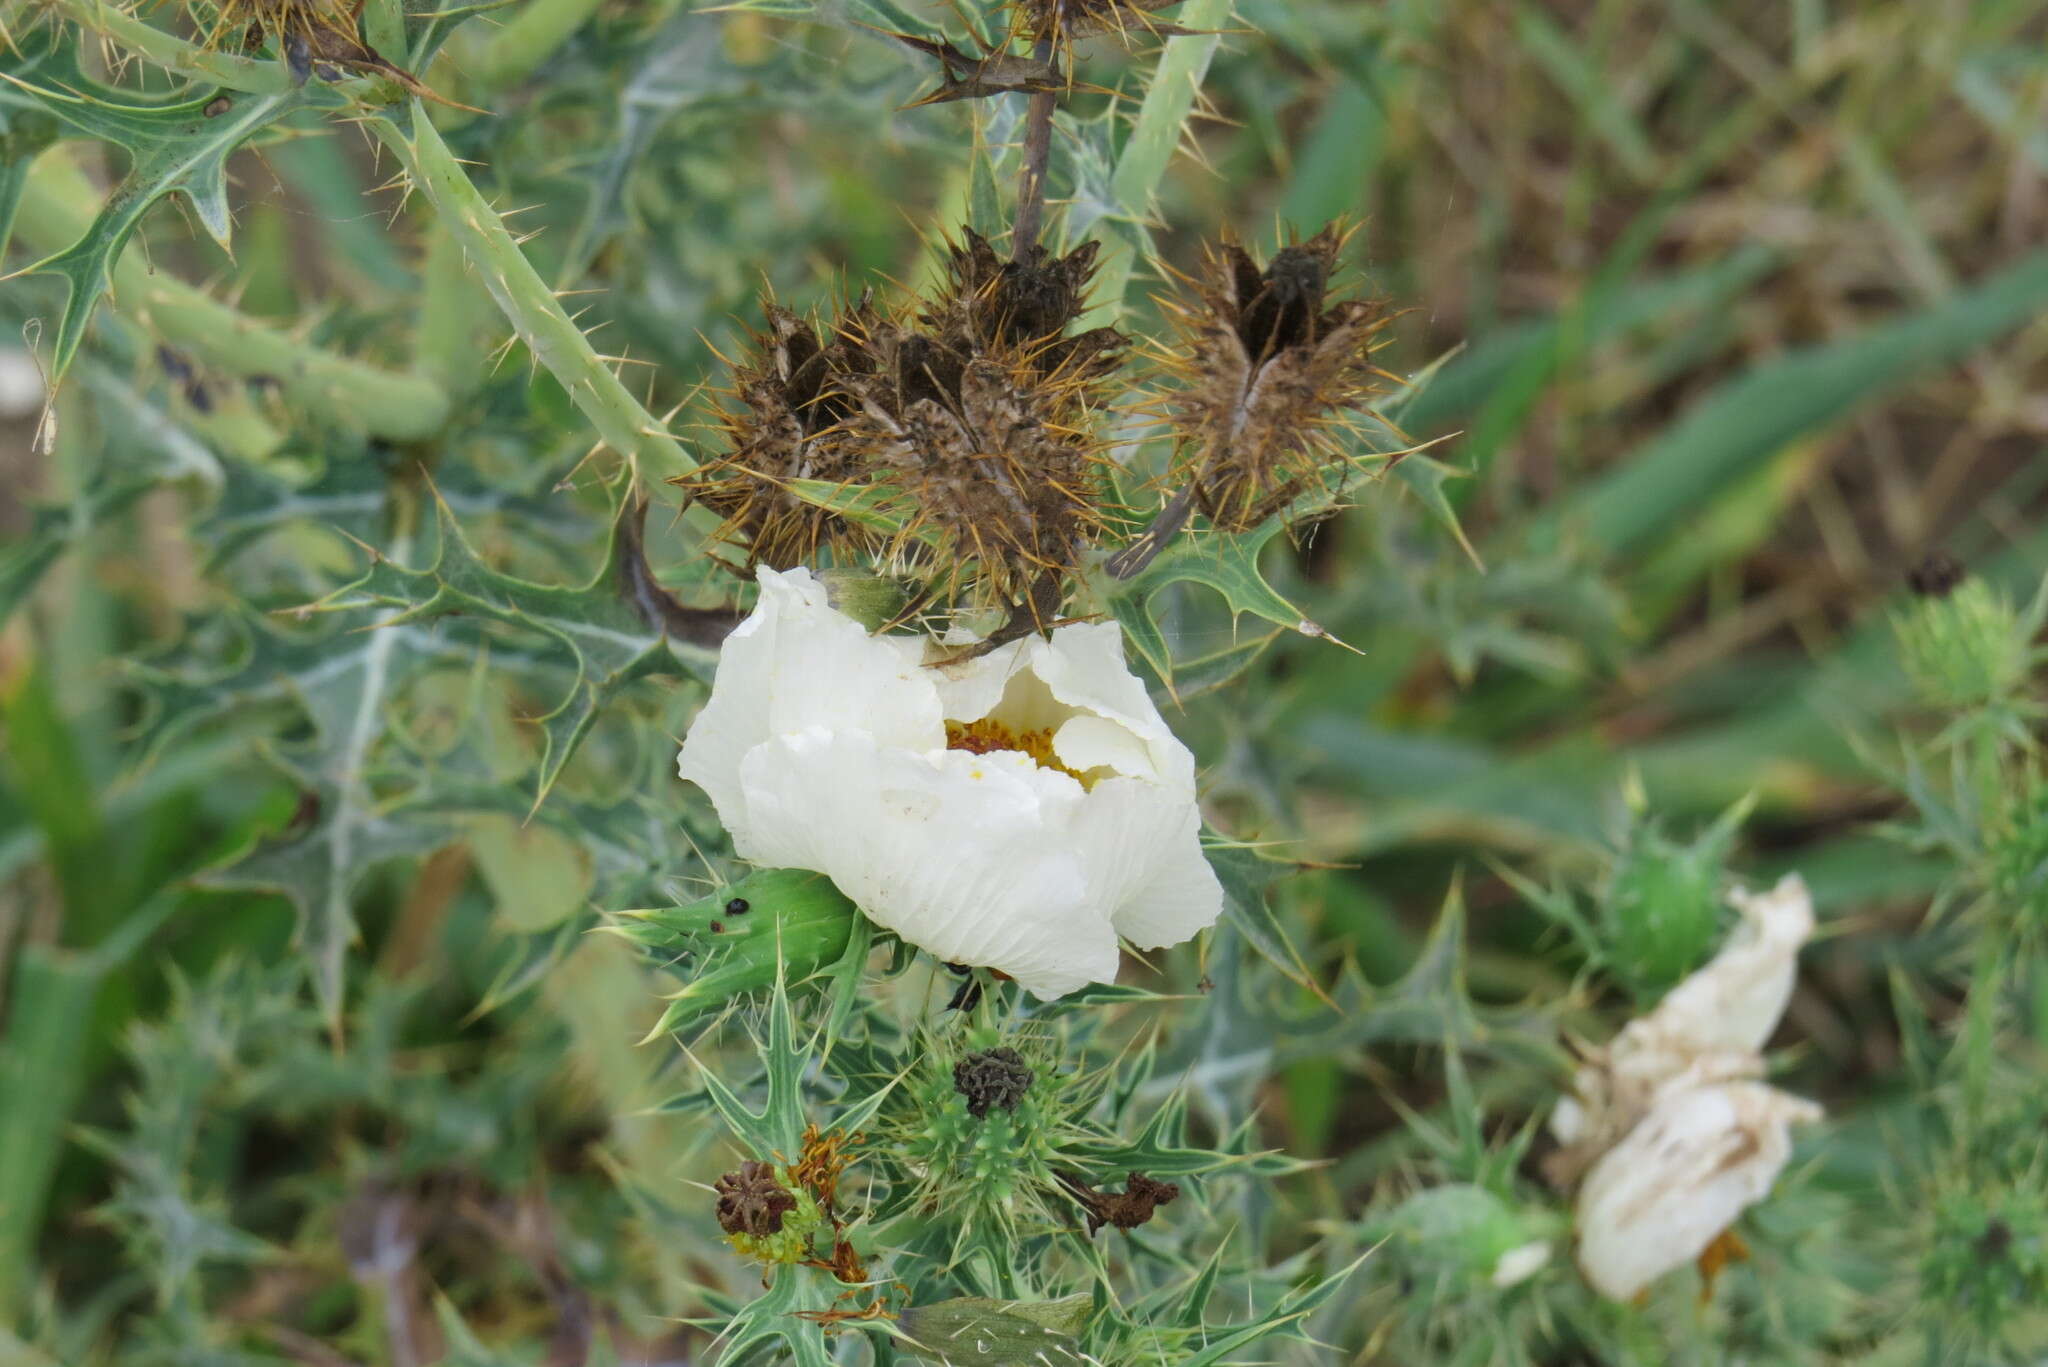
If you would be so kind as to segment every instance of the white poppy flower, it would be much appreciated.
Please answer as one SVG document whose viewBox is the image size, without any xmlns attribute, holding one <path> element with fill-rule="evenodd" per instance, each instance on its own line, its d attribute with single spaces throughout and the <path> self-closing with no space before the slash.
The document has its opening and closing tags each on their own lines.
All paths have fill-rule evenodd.
<svg viewBox="0 0 2048 1367">
<path fill-rule="evenodd" d="M 1140 681 L 1124 664 L 1121 631 L 1113 622 L 1064 626 L 1045 639 L 1030 635 L 958 665 L 929 666 L 936 644 L 908 636 L 874 635 L 829 605 L 824 587 L 806 570 L 762 571 L 760 603 L 722 648 L 711 698 L 690 728 L 679 757 L 679 774 L 706 789 L 740 856 L 758 864 L 823 872 L 872 919 L 942 960 L 998 968 L 1044 999 L 1116 977 L 1120 936 L 1145 949 L 1182 942 L 1216 921 L 1222 891 L 1200 848 L 1193 758 L 1169 731 Z"/>
<path fill-rule="evenodd" d="M 1732 893 L 1730 898 L 1743 920 L 1712 960 L 1673 988 L 1649 1014 L 1632 1022 L 1606 1047 L 1591 1052 L 1575 1080 L 1575 1095 L 1559 1101 L 1549 1124 L 1554 1135 L 1568 1146 L 1551 1164 L 1553 1175 L 1566 1182 L 1635 1126 L 1661 1095 L 1675 1090 L 1759 1075 L 1762 1070 L 1761 1049 L 1781 1019 L 1795 982 L 1797 954 L 1815 927 L 1809 892 L 1800 876 L 1791 873 L 1765 894 Z"/>
<path fill-rule="evenodd" d="M 1819 1118 L 1819 1106 L 1756 1082 L 1727 1082 L 1666 1092 L 1636 1126 L 1591 1168 L 1577 1205 L 1578 1263 L 1589 1284 L 1606 1297 L 1627 1301 L 1662 1274 L 1699 1257 L 1745 1208 L 1766 1196 L 1790 1155 L 1789 1125 Z"/>
</svg>

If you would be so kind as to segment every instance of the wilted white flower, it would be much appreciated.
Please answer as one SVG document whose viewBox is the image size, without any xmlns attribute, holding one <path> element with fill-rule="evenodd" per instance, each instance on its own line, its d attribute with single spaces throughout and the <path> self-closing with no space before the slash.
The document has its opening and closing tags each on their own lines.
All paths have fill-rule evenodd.
<svg viewBox="0 0 2048 1367">
<path fill-rule="evenodd" d="M 1790 1153 L 1789 1125 L 1819 1118 L 1820 1107 L 1752 1080 L 1763 1073 L 1762 1048 L 1785 1011 L 1796 978 L 1797 954 L 1816 924 L 1804 880 L 1789 874 L 1767 893 L 1730 895 L 1743 920 L 1714 958 L 1671 990 L 1649 1014 L 1631 1023 L 1606 1047 L 1590 1051 L 1574 1082 L 1574 1095 L 1558 1102 L 1549 1127 L 1564 1146 L 1547 1161 L 1547 1172 L 1562 1185 L 1586 1174 L 1577 1202 L 1578 1261 L 1590 1284 L 1607 1296 L 1626 1300 L 1661 1274 L 1697 1257 L 1746 1207 L 1767 1194 Z"/>
<path fill-rule="evenodd" d="M 1577 1202 L 1578 1263 L 1589 1284 L 1606 1297 L 1626 1301 L 1662 1274 L 1699 1257 L 1745 1208 L 1766 1196 L 1790 1155 L 1789 1125 L 1819 1119 L 1820 1106 L 1756 1082 L 1724 1082 L 1665 1093 L 1627 1136 L 1600 1158 L 1588 1175 Z"/>
<path fill-rule="evenodd" d="M 1144 949 L 1180 943 L 1214 922 L 1221 909 L 1221 888 L 1200 850 L 1193 758 L 1166 727 L 1140 680 L 1124 664 L 1120 629 L 1111 622 L 1060 627 L 1046 640 L 1032 635 L 957 665 L 930 665 L 938 644 L 916 637 L 873 634 L 829 605 L 825 590 L 807 570 L 762 571 L 760 604 L 723 646 L 710 700 L 690 728 L 679 758 L 680 775 L 706 789 L 740 856 L 760 864 L 823 872 L 872 919 L 944 961 L 998 968 L 1046 999 L 1116 977 L 1119 935 Z"/>
<path fill-rule="evenodd" d="M 1649 1014 L 1632 1022 L 1606 1047 L 1590 1051 L 1574 1082 L 1575 1095 L 1561 1100 L 1552 1115 L 1550 1130 L 1566 1146 L 1550 1164 L 1553 1177 L 1568 1182 L 1636 1125 L 1661 1094 L 1671 1089 L 1756 1076 L 1762 1072 L 1761 1050 L 1786 1009 L 1795 979 L 1797 954 L 1816 924 L 1804 880 L 1791 873 L 1765 894 L 1732 893 L 1730 899 L 1743 919 L 1714 959 L 1673 988 Z"/>
</svg>

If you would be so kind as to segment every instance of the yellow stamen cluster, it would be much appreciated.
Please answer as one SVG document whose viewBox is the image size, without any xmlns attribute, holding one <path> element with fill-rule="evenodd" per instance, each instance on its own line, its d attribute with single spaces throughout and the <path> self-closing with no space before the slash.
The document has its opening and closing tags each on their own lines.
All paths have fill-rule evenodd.
<svg viewBox="0 0 2048 1367">
<path fill-rule="evenodd" d="M 1010 751 L 1024 754 L 1040 767 L 1066 774 L 1088 787 L 1092 780 L 1064 763 L 1058 758 L 1053 745 L 1054 728 L 1045 728 L 1021 732 L 989 717 L 969 722 L 946 721 L 947 748 L 977 754 Z"/>
</svg>

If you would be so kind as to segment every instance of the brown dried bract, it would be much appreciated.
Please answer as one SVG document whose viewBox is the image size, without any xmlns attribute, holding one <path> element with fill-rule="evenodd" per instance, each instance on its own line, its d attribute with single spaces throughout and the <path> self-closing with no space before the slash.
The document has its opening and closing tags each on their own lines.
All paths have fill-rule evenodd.
<svg viewBox="0 0 2048 1367">
<path fill-rule="evenodd" d="M 847 423 L 849 435 L 873 463 L 875 477 L 896 490 L 910 522 L 896 550 L 906 552 L 929 541 L 937 562 L 959 582 L 979 583 L 1005 604 L 1019 604 L 1042 576 L 1062 574 L 1076 565 L 1101 521 L 1095 497 L 1099 466 L 1093 445 L 1078 426 L 1083 388 L 1070 376 L 1044 374 L 1016 352 L 963 350 L 916 329 L 899 325 L 883 329 L 873 341 L 877 372 L 854 383 L 862 411 Z"/>
<path fill-rule="evenodd" d="M 1092 1237 L 1106 1224 L 1128 1231 L 1148 1223 L 1157 1212 L 1157 1208 L 1179 1198 L 1180 1189 L 1177 1183 L 1160 1181 L 1142 1173 L 1134 1172 L 1129 1175 L 1124 1192 L 1097 1191 L 1071 1174 L 1060 1174 L 1061 1183 L 1087 1211 L 1088 1231 Z"/>
<path fill-rule="evenodd" d="M 941 67 L 941 85 L 910 103 L 906 108 L 1013 93 L 1059 92 L 1068 89 L 1069 82 L 1054 61 L 1011 54 L 999 47 L 993 52 L 976 56 L 949 42 L 903 33 L 889 33 L 890 37 L 920 53 L 937 58 Z"/>
<path fill-rule="evenodd" d="M 1062 258 L 1035 243 L 1017 259 L 1002 257 L 984 237 L 968 228 L 963 243 L 949 243 L 948 280 L 945 289 L 919 317 L 924 325 L 956 346 L 972 350 L 1007 349 L 1044 374 L 1083 380 L 1100 379 L 1120 366 L 1127 339 L 1114 328 L 1096 328 L 1069 338 L 1065 333 L 1087 307 L 1087 291 L 1095 271 L 1099 244 L 1090 240 Z"/>
<path fill-rule="evenodd" d="M 854 411 L 854 401 L 843 385 L 844 378 L 868 365 L 858 330 L 867 315 L 865 303 L 852 310 L 829 341 L 822 341 L 812 321 L 765 301 L 768 331 L 754 334 L 747 359 L 735 369 L 732 393 L 740 402 L 719 414 L 730 448 L 726 455 L 670 482 L 726 519 L 718 536 L 745 549 L 744 573 L 761 564 L 777 570 L 812 564 L 827 547 L 865 549 L 868 538 L 841 516 L 797 496 L 790 483 L 797 478 L 845 483 L 860 476 L 856 452 L 838 437 L 839 424 Z"/>
<path fill-rule="evenodd" d="M 849 1146 L 859 1142 L 861 1136 L 848 1136 L 838 1129 L 823 1131 L 814 1123 L 807 1125 L 803 1136 L 798 1161 L 789 1168 L 792 1181 L 810 1192 L 829 1221 L 837 1226 L 837 1202 L 839 1181 L 851 1158 L 847 1151 Z"/>
<path fill-rule="evenodd" d="M 300 80 L 324 67 L 362 75 L 380 75 L 397 83 L 408 93 L 433 102 L 475 113 L 487 112 L 445 98 L 371 48 L 360 35 L 361 0 L 238 0 L 226 0 L 213 16 L 202 45 L 219 50 L 231 40 L 244 49 L 257 48 L 267 36 L 274 36 Z"/>
<path fill-rule="evenodd" d="M 1949 596 L 1968 576 L 1967 568 L 1952 554 L 1942 549 L 1935 549 L 1927 553 L 1908 570 L 1906 578 L 1909 589 L 1918 596 L 1940 598 Z"/>
<path fill-rule="evenodd" d="M 716 1217 L 722 1230 L 729 1234 L 742 1234 L 765 1237 L 780 1233 L 785 1216 L 797 1206 L 797 1199 L 777 1178 L 772 1164 L 755 1160 L 744 1163 L 736 1172 L 723 1175 L 713 1184 L 718 1196 Z"/>
<path fill-rule="evenodd" d="M 1312 238 L 1279 250 L 1262 270 L 1241 247 L 1228 243 L 1210 254 L 1203 281 L 1194 282 L 1199 304 L 1175 307 L 1183 335 L 1180 347 L 1160 358 L 1182 383 L 1170 406 L 1192 461 L 1178 473 L 1193 484 L 1199 508 L 1223 531 L 1255 528 L 1307 489 L 1321 466 L 1335 453 L 1332 427 L 1379 392 L 1370 358 L 1372 340 L 1386 320 L 1371 301 L 1329 299 L 1331 280 L 1343 238 L 1331 227 Z"/>
<path fill-rule="evenodd" d="M 1182 0 L 1019 0 L 1018 11 L 1023 31 L 1031 37 L 1050 39 L 1056 43 L 1112 33 L 1127 40 L 1136 35 L 1172 36 L 1193 34 L 1194 30 L 1154 17 L 1158 12 L 1178 5 Z"/>
</svg>

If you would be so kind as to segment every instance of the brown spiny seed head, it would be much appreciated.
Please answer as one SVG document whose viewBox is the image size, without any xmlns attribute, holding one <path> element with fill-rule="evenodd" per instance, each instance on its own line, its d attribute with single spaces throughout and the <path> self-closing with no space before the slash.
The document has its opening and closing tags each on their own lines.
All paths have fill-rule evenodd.
<svg viewBox="0 0 2048 1367">
<path fill-rule="evenodd" d="M 1181 0 L 1017 0 L 1018 25 L 1029 38 L 1046 38 L 1062 45 L 1077 39 L 1111 33 L 1127 39 L 1139 36 L 1173 36 L 1194 31 L 1156 17 L 1158 12 L 1174 7 Z"/>
<path fill-rule="evenodd" d="M 394 81 L 412 94 L 451 107 L 470 109 L 442 97 L 369 46 L 360 31 L 361 0 L 223 0 L 218 5 L 199 6 L 186 0 L 186 12 L 201 34 L 201 45 L 212 50 L 254 52 L 273 38 L 297 79 L 334 79 L 343 74 L 374 75 Z"/>
<path fill-rule="evenodd" d="M 718 1194 L 716 1217 L 722 1230 L 729 1234 L 763 1237 L 781 1233 L 785 1216 L 797 1207 L 797 1197 L 779 1182 L 771 1164 L 753 1159 L 742 1164 L 740 1168 L 717 1179 L 713 1188 Z"/>
<path fill-rule="evenodd" d="M 977 1119 L 986 1117 L 991 1108 L 1013 1112 L 1035 1080 L 1034 1072 L 1014 1048 L 998 1047 L 968 1055 L 956 1062 L 953 1071 L 954 1089 L 966 1099 L 968 1112 Z"/>
<path fill-rule="evenodd" d="M 876 482 L 887 487 L 909 523 L 892 552 L 916 558 L 922 545 L 953 580 L 951 587 L 981 587 L 1005 604 L 1022 604 L 1036 582 L 1071 570 L 1101 527 L 1095 494 L 1100 472 L 1100 453 L 1080 424 L 1086 414 L 1086 380 L 1069 374 L 1044 374 L 1017 353 L 1001 349 L 976 354 L 915 327 L 899 324 L 878 329 L 870 342 L 877 370 L 849 382 L 862 407 L 845 425 L 848 440 L 862 452 Z"/>
<path fill-rule="evenodd" d="M 859 479 L 861 463 L 854 448 L 841 439 L 841 426 L 857 406 L 844 381 L 870 366 L 861 340 L 866 305 L 849 310 L 826 341 L 810 320 L 766 302 L 767 330 L 753 334 L 746 358 L 734 368 L 732 395 L 739 404 L 724 406 L 719 416 L 729 447 L 725 455 L 670 481 L 726 519 L 718 536 L 745 549 L 744 572 L 762 564 L 780 570 L 813 563 L 826 548 L 863 548 L 864 537 L 845 519 L 798 496 L 790 481 L 804 479 L 843 483 Z"/>
<path fill-rule="evenodd" d="M 1332 227 L 1280 250 L 1262 267 L 1242 248 L 1230 243 L 1211 251 L 1192 303 L 1170 303 L 1181 331 L 1178 343 L 1157 358 L 1180 384 L 1167 403 L 1186 457 L 1176 477 L 1194 484 L 1198 505 L 1221 530 L 1242 531 L 1255 527 L 1309 488 L 1321 468 L 1339 451 L 1335 435 L 1348 416 L 1379 392 L 1370 356 L 1373 338 L 1387 321 L 1371 301 L 1329 298 L 1342 238 Z"/>
<path fill-rule="evenodd" d="M 1043 245 L 1033 244 L 1020 259 L 1008 259 L 996 252 L 988 241 L 968 227 L 964 243 L 949 243 L 948 278 L 945 288 L 919 316 L 925 328 L 958 350 L 973 352 L 1008 350 L 1043 373 L 1103 378 L 1120 366 L 1127 339 L 1113 328 L 1097 328 L 1069 338 L 1067 330 L 1086 308 L 1088 287 L 1094 275 L 1099 246 L 1091 240 L 1063 257 L 1054 256 Z"/>
<path fill-rule="evenodd" d="M 1913 593 L 1921 597 L 1947 597 L 1967 578 L 1968 570 L 1953 554 L 1941 549 L 1936 549 L 1927 553 L 1907 571 L 1907 585 Z"/>
</svg>

